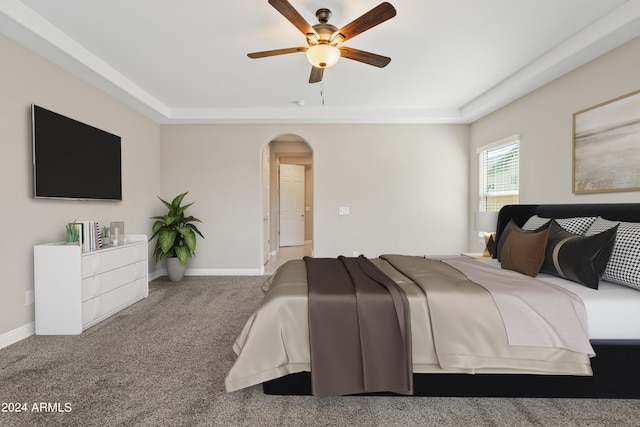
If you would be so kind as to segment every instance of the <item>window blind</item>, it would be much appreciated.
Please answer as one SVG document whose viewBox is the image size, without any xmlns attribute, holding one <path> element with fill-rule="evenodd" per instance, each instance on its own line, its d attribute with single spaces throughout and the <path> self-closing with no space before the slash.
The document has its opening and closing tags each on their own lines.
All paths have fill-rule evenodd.
<svg viewBox="0 0 640 427">
<path fill-rule="evenodd" d="M 513 136 L 481 148 L 478 150 L 480 162 L 480 211 L 497 211 L 506 204 L 517 204 L 519 200 L 519 147 L 520 141 L 519 136 Z"/>
</svg>

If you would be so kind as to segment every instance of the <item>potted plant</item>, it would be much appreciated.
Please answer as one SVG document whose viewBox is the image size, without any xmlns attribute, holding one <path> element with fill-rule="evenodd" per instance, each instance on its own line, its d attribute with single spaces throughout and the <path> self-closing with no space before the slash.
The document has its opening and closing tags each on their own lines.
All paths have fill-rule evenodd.
<svg viewBox="0 0 640 427">
<path fill-rule="evenodd" d="M 155 216 L 151 218 L 156 220 L 153 226 L 150 241 L 157 237 L 154 253 L 156 262 L 164 258 L 167 258 L 167 272 L 171 281 L 180 281 L 183 277 L 186 270 L 187 261 L 195 254 L 196 244 L 196 234 L 203 238 L 205 238 L 193 222 L 203 222 L 192 216 L 185 216 L 185 210 L 194 203 L 181 206 L 182 201 L 188 192 L 185 192 L 175 197 L 170 203 L 158 197 L 169 210 L 164 216 Z"/>
<path fill-rule="evenodd" d="M 80 228 L 81 224 L 78 223 L 74 221 L 73 223 L 68 223 L 66 226 L 66 242 L 69 244 L 78 244 L 79 242 L 80 232 Z"/>
</svg>

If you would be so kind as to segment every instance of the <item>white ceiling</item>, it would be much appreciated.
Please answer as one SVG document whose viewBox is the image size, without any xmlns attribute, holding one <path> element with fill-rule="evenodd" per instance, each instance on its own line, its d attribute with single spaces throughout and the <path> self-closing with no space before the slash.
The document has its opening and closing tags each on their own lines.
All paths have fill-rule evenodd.
<svg viewBox="0 0 640 427">
<path fill-rule="evenodd" d="M 311 67 L 302 53 L 252 60 L 245 55 L 250 52 L 306 45 L 304 36 L 265 0 L 222 1 L 218 0 L 1 0 L 0 5 L 0 29 L 5 34 L 161 123 L 355 122 L 414 123 L 469 123 L 640 34 L 640 0 L 390 0 L 397 10 L 397 16 L 348 41 L 345 45 L 391 57 L 391 63 L 383 70 L 343 58 L 326 72 L 323 84 L 307 84 Z M 330 22 L 339 28 L 376 6 L 381 0 L 289 0 L 310 24 L 316 24 L 315 11 L 323 6 L 334 12 Z"/>
</svg>

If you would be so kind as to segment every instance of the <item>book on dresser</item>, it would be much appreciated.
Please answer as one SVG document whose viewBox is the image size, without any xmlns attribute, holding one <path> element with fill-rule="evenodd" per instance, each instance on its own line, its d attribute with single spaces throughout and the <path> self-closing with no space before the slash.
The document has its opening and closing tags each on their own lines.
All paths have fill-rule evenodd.
<svg viewBox="0 0 640 427">
<path fill-rule="evenodd" d="M 34 253 L 35 333 L 41 335 L 57 335 L 78 334 L 134 303 L 148 296 L 148 241 L 146 235 L 126 235 L 123 243 L 117 246 L 108 246 L 90 251 L 84 251 L 80 245 L 70 245 L 63 242 L 35 245 Z"/>
<path fill-rule="evenodd" d="M 81 225 L 81 232 L 79 241 L 83 252 L 91 251 L 102 248 L 102 242 L 100 236 L 100 227 L 98 221 L 75 221 Z"/>
</svg>

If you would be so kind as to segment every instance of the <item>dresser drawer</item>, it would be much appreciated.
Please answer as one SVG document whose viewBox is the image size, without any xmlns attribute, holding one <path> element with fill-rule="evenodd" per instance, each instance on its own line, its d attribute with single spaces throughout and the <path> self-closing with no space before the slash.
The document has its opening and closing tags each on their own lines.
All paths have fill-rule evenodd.
<svg viewBox="0 0 640 427">
<path fill-rule="evenodd" d="M 95 317 L 96 319 L 109 314 L 127 305 L 138 296 L 138 283 L 133 282 L 112 290 L 95 298 L 94 297 L 95 307 Z"/>
<path fill-rule="evenodd" d="M 95 254 L 88 254 L 81 257 L 81 265 L 82 277 L 83 279 L 89 277 L 93 276 L 96 272 L 96 263 Z"/>
<path fill-rule="evenodd" d="M 146 276 L 137 279 L 135 283 L 136 283 L 136 296 L 142 298 L 146 298 L 148 295 L 148 280 Z"/>
<path fill-rule="evenodd" d="M 146 260 L 141 260 L 143 261 L 139 261 L 135 264 L 136 268 L 136 279 L 144 277 L 145 278 L 147 278 L 147 264 Z"/>
<path fill-rule="evenodd" d="M 95 276 L 95 298 L 103 294 L 111 291 L 122 286 L 135 281 L 137 277 L 137 271 L 136 264 L 130 264 L 123 267 L 117 268 Z"/>
<path fill-rule="evenodd" d="M 93 298 L 82 303 L 82 322 L 84 326 L 91 322 L 96 318 L 95 301 Z"/>
<path fill-rule="evenodd" d="M 95 276 L 93 276 L 82 279 L 81 286 L 82 302 L 86 301 L 95 297 L 96 293 L 96 280 Z"/>
<path fill-rule="evenodd" d="M 85 329 L 112 314 L 129 305 L 135 300 L 139 300 L 148 296 L 148 282 L 145 276 L 134 281 L 87 300 L 82 303 L 82 322 Z"/>
<path fill-rule="evenodd" d="M 95 259 L 95 274 L 99 274 L 133 263 L 137 262 L 136 253 L 136 246 L 130 246 L 126 247 L 118 248 L 118 250 L 107 250 L 93 255 Z"/>
</svg>

